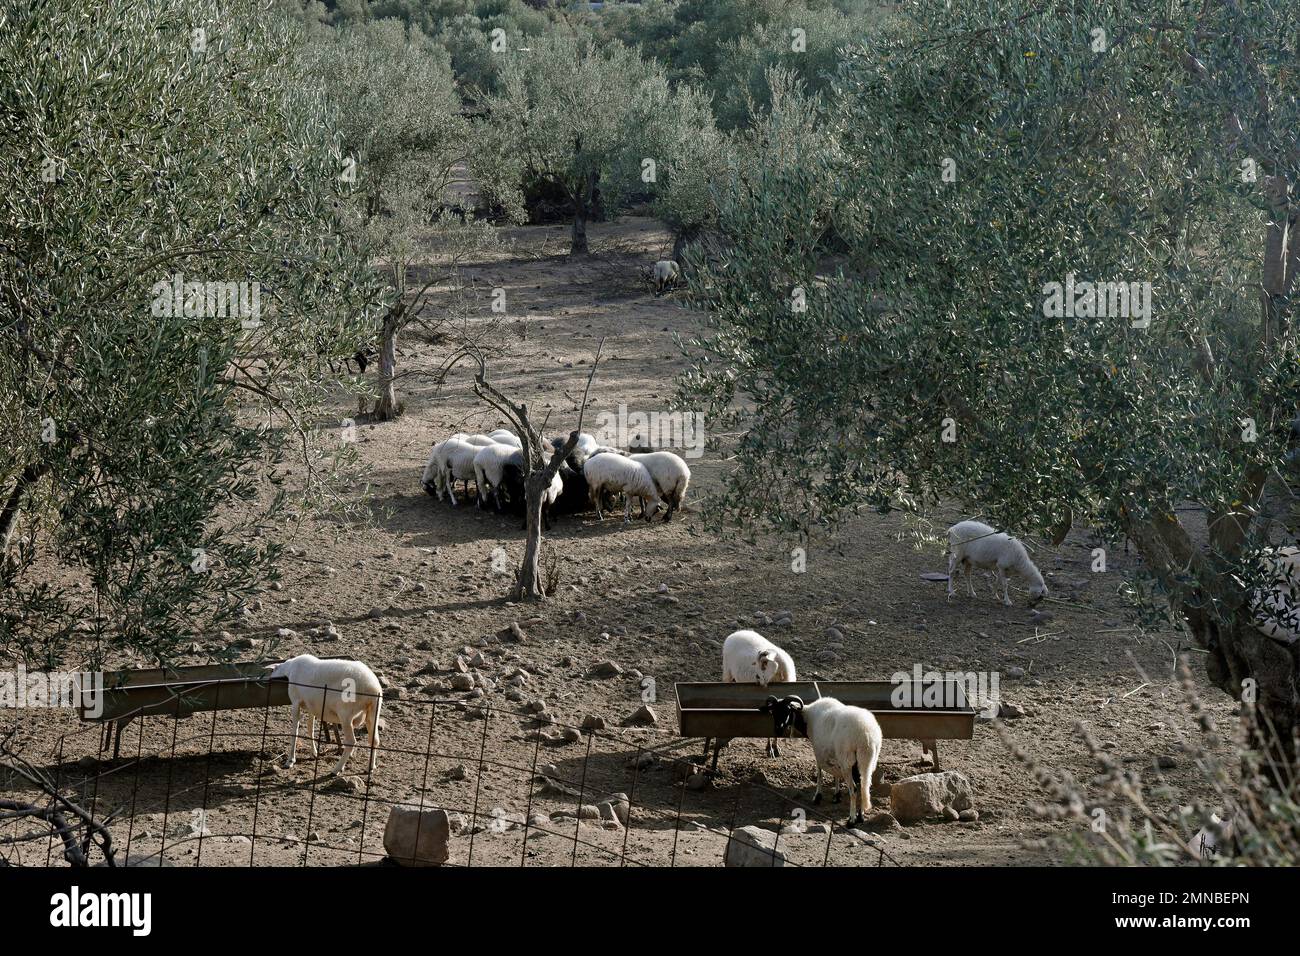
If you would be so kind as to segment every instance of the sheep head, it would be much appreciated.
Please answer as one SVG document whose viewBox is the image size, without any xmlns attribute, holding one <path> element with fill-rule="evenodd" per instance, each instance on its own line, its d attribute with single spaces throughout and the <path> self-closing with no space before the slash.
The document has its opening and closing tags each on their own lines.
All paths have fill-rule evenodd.
<svg viewBox="0 0 1300 956">
<path fill-rule="evenodd" d="M 773 715 L 774 729 L 773 737 L 789 737 L 794 729 L 806 735 L 806 726 L 802 714 L 804 703 L 796 694 L 783 698 L 769 696 L 766 701 L 760 708 L 760 712 Z"/>
</svg>

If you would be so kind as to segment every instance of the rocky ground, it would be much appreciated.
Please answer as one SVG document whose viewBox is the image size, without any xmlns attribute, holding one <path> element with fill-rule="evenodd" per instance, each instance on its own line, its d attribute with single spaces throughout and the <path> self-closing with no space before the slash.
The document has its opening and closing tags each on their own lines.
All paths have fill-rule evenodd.
<svg viewBox="0 0 1300 956">
<path fill-rule="evenodd" d="M 789 542 L 710 534 L 701 528 L 699 506 L 729 466 L 714 454 L 692 462 L 693 486 L 681 520 L 650 525 L 588 515 L 560 520 L 548 540 L 558 555 L 559 593 L 542 605 L 517 605 L 505 598 L 523 542 L 516 521 L 426 497 L 418 480 L 432 442 L 460 429 L 487 430 L 500 424 L 457 373 L 440 392 L 418 379 L 404 380 L 405 414 L 394 423 L 361 425 L 356 434 L 374 495 L 369 520 L 346 523 L 305 518 L 267 530 L 289 544 L 282 584 L 258 596 L 244 627 L 205 639 L 208 648 L 237 642 L 247 659 L 279 659 L 300 651 L 362 658 L 387 682 L 382 755 L 368 782 L 360 750 L 342 781 L 327 780 L 332 753 L 282 769 L 288 710 L 241 711 L 131 724 L 118 762 L 100 758 L 97 728 L 65 713 L 37 714 L 23 720 L 24 752 L 110 823 L 118 847 L 188 865 L 373 863 L 381 859 L 389 806 L 414 800 L 450 811 L 449 861 L 454 864 L 581 864 L 718 865 L 732 827 L 786 828 L 780 846 L 795 863 L 939 865 L 1065 863 L 1072 825 L 1040 819 L 1033 807 L 1045 797 L 989 724 L 979 723 L 972 740 L 941 743 L 943 768 L 961 773 L 970 789 L 933 820 L 905 826 L 879 814 L 865 833 L 844 830 L 845 804 L 809 805 L 815 767 L 807 743 L 789 742 L 778 760 L 766 757 L 761 740 L 734 740 L 711 780 L 681 769 L 702 743 L 677 737 L 674 682 L 719 679 L 721 640 L 739 626 L 755 627 L 793 653 L 804 679 L 876 678 L 914 667 L 998 673 L 1007 731 L 1041 763 L 1087 783 L 1098 771 L 1075 726 L 1082 722 L 1111 753 L 1162 786 L 1161 806 L 1205 795 L 1204 775 L 1182 746 L 1196 735 L 1171 672 L 1177 633 L 1143 631 L 1125 622 L 1119 574 L 1134 558 L 1112 551 L 1106 574 L 1090 571 L 1095 540 L 1079 528 L 1058 548 L 1035 546 L 1053 598 L 1032 615 L 1021 590 L 1005 608 L 982 581 L 977 598 L 944 599 L 944 584 L 921 576 L 946 569 L 941 545 L 918 546 L 899 517 L 870 515 L 854 521 L 833 541 L 812 542 L 803 571 L 792 568 Z M 598 341 L 606 345 L 591 392 L 597 409 L 665 410 L 683 363 L 672 336 L 695 331 L 699 319 L 671 295 L 655 299 L 638 271 L 665 254 L 669 236 L 652 220 L 632 218 L 594 228 L 591 260 L 568 261 L 562 226 L 508 230 L 512 247 L 470 269 L 480 288 L 506 288 L 519 340 L 493 368 L 497 387 L 551 414 L 550 433 L 569 429 Z M 929 767 L 915 741 L 888 740 L 882 758 L 882 783 L 890 785 Z M 408 338 L 400 356 L 406 369 L 433 368 L 439 348 Z M 1207 688 L 1210 708 L 1223 717 L 1230 703 Z M 44 862 L 42 842 L 22 849 L 27 862 Z M 640 717 L 647 677 L 653 678 L 653 699 Z M 340 420 L 355 409 L 340 396 Z M 892 808 L 882 787 L 875 807 Z"/>
</svg>

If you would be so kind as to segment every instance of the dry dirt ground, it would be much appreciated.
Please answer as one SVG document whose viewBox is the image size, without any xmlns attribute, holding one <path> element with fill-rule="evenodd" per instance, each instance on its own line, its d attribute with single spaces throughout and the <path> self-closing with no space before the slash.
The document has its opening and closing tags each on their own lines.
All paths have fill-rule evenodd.
<svg viewBox="0 0 1300 956">
<path fill-rule="evenodd" d="M 1021 590 L 1010 609 L 994 601 L 984 581 L 976 599 L 944 600 L 944 586 L 920 575 L 945 569 L 942 547 L 916 548 L 900 518 L 869 515 L 851 522 L 836 540 L 811 543 L 804 574 L 791 570 L 788 542 L 749 543 L 700 529 L 698 505 L 729 467 L 714 452 L 692 463 L 693 485 L 682 520 L 649 525 L 587 515 L 561 519 L 548 539 L 559 553 L 560 592 L 539 607 L 508 602 L 510 575 L 493 572 L 493 550 L 503 547 L 513 565 L 523 547 L 516 521 L 424 495 L 418 480 L 431 444 L 455 431 L 501 424 L 473 395 L 467 373 L 457 373 L 440 393 L 414 379 L 403 380 L 405 414 L 396 422 L 358 427 L 359 451 L 371 469 L 374 520 L 357 524 L 304 520 L 270 529 L 294 549 L 282 564 L 283 586 L 260 595 L 246 626 L 207 644 L 252 638 L 245 656 L 351 655 L 368 662 L 389 685 L 382 756 L 368 784 L 360 749 L 342 787 L 327 780 L 332 754 L 282 770 L 272 759 L 286 750 L 287 709 L 201 715 L 180 722 L 157 718 L 127 728 L 120 761 L 100 760 L 96 728 L 60 712 L 25 722 L 26 752 L 101 815 L 112 813 L 115 843 L 134 856 L 160 853 L 175 864 L 333 864 L 378 862 L 388 804 L 416 797 L 479 819 L 453 838 L 451 863 L 717 865 L 729 826 L 778 827 L 806 806 L 810 832 L 781 837 L 794 862 L 873 866 L 883 858 L 911 865 L 1067 863 L 1070 825 L 1044 821 L 1032 809 L 1044 797 L 989 724 L 977 724 L 973 740 L 941 744 L 943 764 L 971 780 L 978 822 L 924 824 L 862 836 L 843 829 L 846 804 L 809 805 L 814 765 L 806 742 L 789 741 L 780 760 L 767 758 L 761 740 L 737 740 L 725 751 L 712 787 L 686 790 L 670 758 L 636 770 L 628 762 L 647 749 L 682 759 L 700 752 L 700 741 L 677 738 L 673 683 L 719 679 L 721 640 L 740 625 L 759 628 L 794 654 L 804 678 L 879 678 L 920 663 L 927 669 L 1002 672 L 1001 696 L 1028 712 L 1006 727 L 1042 764 L 1087 781 L 1098 771 L 1074 726 L 1083 721 L 1116 756 L 1169 785 L 1162 806 L 1204 793 L 1203 775 L 1180 743 L 1196 736 L 1170 672 L 1175 632 L 1146 633 L 1124 622 L 1119 573 L 1132 558 L 1112 548 L 1109 574 L 1090 572 L 1092 539 L 1078 528 L 1061 547 L 1034 549 L 1054 596 L 1051 622 L 1034 626 Z M 656 299 L 637 272 L 667 252 L 669 236 L 650 219 L 631 218 L 593 227 L 593 258 L 568 261 L 566 228 L 539 226 L 508 231 L 513 248 L 469 270 L 482 288 L 505 287 L 511 320 L 526 324 L 528 336 L 493 366 L 496 385 L 538 410 L 551 408 L 550 434 L 569 430 L 597 341 L 607 339 L 592 393 L 595 410 L 666 409 L 682 361 L 672 334 L 690 335 L 700 320 L 671 295 Z M 537 699 L 564 725 L 598 714 L 610 728 L 574 743 L 539 745 L 523 712 Z M 563 819 L 515 827 L 528 813 L 553 816 L 616 791 L 631 795 L 630 828 Z M 486 719 L 464 708 L 468 695 L 447 687 L 454 659 L 481 651 L 493 712 Z M 883 780 L 893 781 L 925 768 L 916 742 L 885 741 Z M 642 701 L 638 673 L 655 678 L 657 724 L 643 729 L 620 726 Z M 403 368 L 433 367 L 439 349 L 410 339 L 402 344 Z M 534 771 L 547 764 L 582 794 L 576 798 L 535 783 Z M 845 635 L 834 662 L 819 662 L 831 624 Z M 601 659 L 631 672 L 610 679 L 584 676 Z M 506 699 L 507 681 L 518 667 L 529 674 L 518 701 Z M 793 615 L 787 626 L 755 625 L 757 613 Z M 527 637 L 523 644 L 493 638 L 514 621 Z M 29 864 L 50 858 L 45 842 L 21 850 Z M 1204 697 L 1222 718 L 1230 705 L 1208 687 Z M 321 641 L 308 632 L 332 622 L 339 638 Z M 274 646 L 280 627 L 295 632 Z M 340 419 L 353 410 L 341 396 Z"/>
</svg>

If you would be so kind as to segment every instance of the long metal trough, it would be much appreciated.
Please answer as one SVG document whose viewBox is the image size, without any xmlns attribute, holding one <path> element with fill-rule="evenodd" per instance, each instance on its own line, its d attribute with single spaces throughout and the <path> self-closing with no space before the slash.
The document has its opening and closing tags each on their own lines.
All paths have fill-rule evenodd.
<svg viewBox="0 0 1300 956">
<path fill-rule="evenodd" d="M 722 742 L 733 737 L 769 738 L 773 731 L 772 717 L 759 711 L 768 697 L 798 695 L 808 704 L 820 697 L 833 697 L 844 703 L 869 709 L 876 718 L 886 739 L 919 739 L 932 754 L 935 768 L 939 769 L 938 739 L 971 739 L 977 711 L 968 704 L 965 685 L 958 681 L 912 682 L 910 699 L 915 701 L 939 699 L 940 703 L 900 707 L 893 702 L 901 687 L 892 681 L 803 681 L 768 685 L 713 682 L 675 683 L 680 736 L 704 739 L 707 759 L 710 738 L 719 741 L 712 760 L 715 769 Z"/>
<path fill-rule="evenodd" d="M 105 723 L 101 751 L 107 748 L 110 735 L 114 738 L 114 759 L 119 756 L 123 729 L 135 717 L 166 714 L 181 719 L 198 712 L 258 708 L 268 706 L 288 706 L 288 680 L 267 678 L 267 663 L 239 662 L 109 672 L 105 674 L 101 708 L 83 698 L 80 713 L 83 720 Z"/>
</svg>

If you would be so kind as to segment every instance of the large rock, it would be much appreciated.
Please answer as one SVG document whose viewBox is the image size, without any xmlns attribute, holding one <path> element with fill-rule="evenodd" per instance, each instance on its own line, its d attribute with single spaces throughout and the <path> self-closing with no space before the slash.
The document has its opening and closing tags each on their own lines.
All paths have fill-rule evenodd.
<svg viewBox="0 0 1300 956">
<path fill-rule="evenodd" d="M 949 807 L 958 812 L 972 807 L 969 780 L 958 771 L 947 771 L 940 773 L 927 773 L 912 776 L 893 783 L 890 792 L 890 812 L 901 823 L 908 824 L 929 818 L 942 817 L 945 808 Z"/>
<path fill-rule="evenodd" d="M 649 705 L 643 704 L 628 716 L 624 721 L 624 725 L 629 726 L 639 726 L 652 725 L 657 723 L 657 716 Z"/>
<path fill-rule="evenodd" d="M 395 862 L 405 866 L 434 866 L 444 864 L 449 859 L 450 820 L 446 810 L 412 803 L 395 805 L 391 808 L 384 833 L 384 846 L 387 853 Z"/>
<path fill-rule="evenodd" d="M 763 867 L 784 866 L 786 861 L 785 854 L 777 848 L 778 834 L 755 826 L 747 826 L 733 831 L 728 841 L 724 856 L 724 865 L 728 867 Z"/>
</svg>

